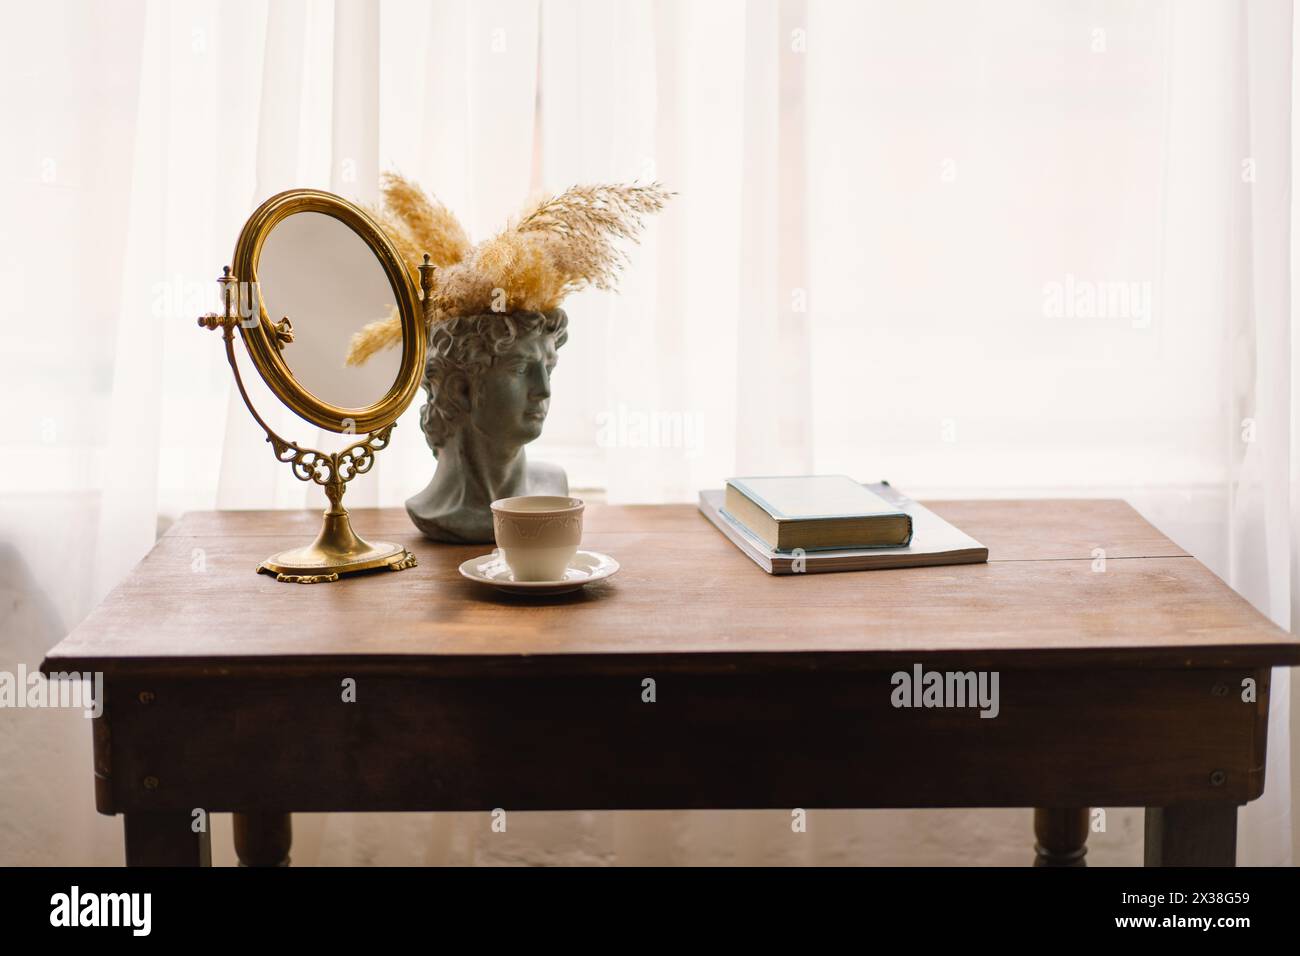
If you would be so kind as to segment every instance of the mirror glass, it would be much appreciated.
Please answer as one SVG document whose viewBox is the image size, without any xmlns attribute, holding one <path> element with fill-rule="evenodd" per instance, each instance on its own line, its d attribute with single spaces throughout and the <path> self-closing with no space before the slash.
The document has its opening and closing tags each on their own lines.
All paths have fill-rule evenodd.
<svg viewBox="0 0 1300 956">
<path fill-rule="evenodd" d="M 273 325 L 288 316 L 293 328 L 293 341 L 284 345 L 280 354 L 299 384 L 322 401 L 344 409 L 364 409 L 379 402 L 394 385 L 400 370 L 402 348 L 382 349 L 360 366 L 348 366 L 345 361 L 353 335 L 368 324 L 397 315 L 397 298 L 380 261 L 360 236 L 342 221 L 323 213 L 304 211 L 287 216 L 272 229 L 264 241 L 256 267 L 258 287 L 268 317 Z"/>
</svg>

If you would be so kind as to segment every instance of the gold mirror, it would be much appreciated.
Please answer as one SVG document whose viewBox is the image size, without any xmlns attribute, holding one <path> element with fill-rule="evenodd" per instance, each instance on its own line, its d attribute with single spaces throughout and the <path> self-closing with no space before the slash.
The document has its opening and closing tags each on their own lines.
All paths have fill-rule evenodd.
<svg viewBox="0 0 1300 956">
<path fill-rule="evenodd" d="M 337 580 L 343 574 L 384 569 L 403 570 L 417 561 L 404 547 L 386 542 L 369 543 L 355 534 L 342 500 L 347 481 L 371 469 L 375 454 L 387 446 L 394 423 L 418 392 L 424 360 L 425 328 L 420 294 L 392 241 L 365 211 L 333 194 L 312 190 L 292 190 L 272 197 L 254 212 L 239 235 L 233 262 L 220 279 L 222 312 L 199 318 L 200 327 L 223 330 L 226 353 L 241 395 L 280 461 L 289 464 L 297 478 L 323 486 L 329 503 L 320 533 L 312 544 L 273 554 L 256 569 L 288 582 L 313 583 Z M 270 428 L 249 399 L 235 355 L 234 330 L 237 326 L 251 362 L 274 395 L 305 421 L 338 434 L 367 436 L 334 453 L 319 451 L 283 439 Z M 400 319 L 403 347 L 358 368 L 344 364 L 352 335 L 367 325 L 395 315 Z M 432 268 L 427 262 L 419 269 L 426 302 L 432 283 Z"/>
</svg>

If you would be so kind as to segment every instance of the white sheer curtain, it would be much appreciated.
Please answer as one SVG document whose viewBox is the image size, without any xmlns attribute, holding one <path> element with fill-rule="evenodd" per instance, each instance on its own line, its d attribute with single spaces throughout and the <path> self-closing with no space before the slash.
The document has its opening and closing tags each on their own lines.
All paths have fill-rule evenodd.
<svg viewBox="0 0 1300 956">
<path fill-rule="evenodd" d="M 481 238 L 535 192 L 581 181 L 660 178 L 680 193 L 637 249 L 621 293 L 575 296 L 547 429 L 534 454 L 565 465 L 574 484 L 620 501 L 683 500 L 737 472 L 781 468 L 886 477 L 916 496 L 1124 496 L 1284 627 L 1300 594 L 1296 374 L 1290 299 L 1292 16 L 1285 2 L 764 2 L 308 0 L 90 3 L 67 0 L 7 12 L 12 43 L 0 73 L 0 119 L 11 136 L 0 158 L 0 328 L 9 466 L 0 470 L 0 552 L 7 609 L 0 623 L 0 668 L 35 663 L 149 548 L 159 527 L 187 508 L 319 505 L 272 457 L 236 398 L 214 337 L 195 328 L 245 216 L 270 193 L 310 185 L 369 201 L 380 170 L 398 168 L 436 192 Z M 784 813 L 545 814 L 514 816 L 507 837 L 491 836 L 477 815 L 313 816 L 298 822 L 298 862 L 915 862 L 1025 862 L 1029 838 L 1025 812 L 842 813 L 792 841 Z M 88 734 L 81 718 L 6 710 L 0 725 L 0 791 L 0 860 L 120 860 L 117 824 L 91 811 Z M 1242 814 L 1242 862 L 1290 862 L 1289 676 L 1275 677 L 1267 794 Z M 411 410 L 371 478 L 348 492 L 356 503 L 400 505 L 432 468 Z M 1140 860 L 1140 813 L 1116 809 L 1092 843 L 1095 862 Z"/>
</svg>

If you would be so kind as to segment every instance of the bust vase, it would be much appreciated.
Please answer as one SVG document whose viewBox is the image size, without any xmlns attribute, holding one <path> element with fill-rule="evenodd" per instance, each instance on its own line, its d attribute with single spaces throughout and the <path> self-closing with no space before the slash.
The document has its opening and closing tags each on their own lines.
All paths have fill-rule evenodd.
<svg viewBox="0 0 1300 956">
<path fill-rule="evenodd" d="M 429 398 L 421 410 L 421 426 L 438 463 L 428 486 L 405 502 L 408 514 L 422 533 L 433 540 L 460 543 L 492 543 L 494 538 L 491 502 L 501 498 L 535 494 L 568 495 L 567 477 L 560 467 L 527 460 L 524 446 L 540 436 L 549 407 L 551 378 L 559 349 L 567 339 L 567 315 L 559 308 L 545 312 L 521 312 L 454 317 L 434 324 L 430 332 L 423 385 Z"/>
</svg>

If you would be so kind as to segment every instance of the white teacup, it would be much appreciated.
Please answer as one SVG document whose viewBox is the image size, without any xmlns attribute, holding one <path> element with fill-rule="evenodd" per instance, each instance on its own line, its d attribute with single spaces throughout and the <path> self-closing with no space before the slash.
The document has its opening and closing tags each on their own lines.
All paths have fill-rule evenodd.
<svg viewBox="0 0 1300 956">
<path fill-rule="evenodd" d="M 565 496 L 534 495 L 505 498 L 491 503 L 496 544 L 503 558 L 517 581 L 561 581 L 581 542 L 584 503 L 581 499 Z"/>
</svg>

